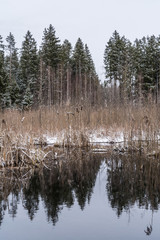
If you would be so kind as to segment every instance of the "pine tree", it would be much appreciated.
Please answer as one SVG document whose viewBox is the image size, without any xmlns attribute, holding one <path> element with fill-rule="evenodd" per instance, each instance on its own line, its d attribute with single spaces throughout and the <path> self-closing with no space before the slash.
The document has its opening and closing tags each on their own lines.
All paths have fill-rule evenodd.
<svg viewBox="0 0 160 240">
<path fill-rule="evenodd" d="M 46 66 L 49 66 L 53 68 L 57 68 L 59 61 L 60 47 L 60 43 L 59 45 L 60 40 L 56 37 L 56 33 L 54 27 L 50 24 L 48 29 L 45 28 L 44 33 L 44 35 L 42 39 L 42 47 L 41 45 L 43 60 L 45 62 Z"/>
<path fill-rule="evenodd" d="M 54 27 L 50 24 L 48 29 L 45 28 L 44 33 L 42 40 L 42 44 L 41 49 L 42 59 L 46 66 L 46 80 L 44 88 L 45 88 L 45 95 L 47 95 L 47 99 L 48 105 L 59 102 L 59 98 L 58 100 L 59 94 L 59 81 L 58 76 L 59 78 L 58 71 L 58 66 L 60 62 L 60 43 L 59 45 L 60 40 L 56 37 L 56 33 Z"/>
<path fill-rule="evenodd" d="M 159 60 L 160 62 L 159 53 L 159 45 L 155 36 L 154 35 L 150 37 L 147 37 L 147 41 L 145 47 L 145 51 L 146 57 L 145 66 L 146 70 L 144 76 L 144 82 L 143 86 L 144 90 L 148 92 L 150 91 L 155 94 L 156 94 L 156 89 L 158 85 L 159 66 Z"/>
<path fill-rule="evenodd" d="M 86 66 L 85 67 L 86 61 L 86 56 L 83 42 L 82 41 L 79 37 L 75 45 L 72 58 L 72 81 L 75 91 L 74 90 L 74 95 L 75 101 L 80 102 L 83 100 L 83 80 L 85 72 Z"/>
<path fill-rule="evenodd" d="M 17 48 L 15 46 L 15 41 L 14 37 L 12 33 L 10 33 L 9 36 L 8 35 L 6 39 L 7 43 L 6 47 L 7 53 L 7 54 L 5 58 L 5 65 L 8 75 L 9 75 L 9 79 L 10 83 L 17 80 L 18 63 L 18 57 Z"/>
<path fill-rule="evenodd" d="M 7 76 L 5 71 L 4 56 L 4 46 L 2 36 L 0 36 L 0 105 L 1 107 L 5 107 L 5 99 L 4 95 L 7 87 L 8 85 L 8 81 Z M 4 96 L 4 100 L 3 98 Z"/>
<path fill-rule="evenodd" d="M 144 36 L 141 40 L 136 39 L 134 43 L 134 47 L 133 62 L 135 70 L 135 92 L 139 98 L 139 101 L 142 102 L 142 98 L 147 97 L 149 93 L 150 94 L 154 94 L 156 98 L 157 98 L 159 91 L 159 73 L 160 69 L 159 64 L 160 60 L 159 39 L 154 36 L 153 36 L 145 38 Z"/>
<path fill-rule="evenodd" d="M 37 93 L 37 89 L 38 73 L 39 61 L 37 51 L 37 47 L 35 39 L 32 36 L 32 35 L 29 30 L 25 36 L 25 39 L 22 44 L 21 54 L 19 70 L 19 77 L 18 82 L 22 96 L 25 94 L 26 90 L 26 89 L 30 89 L 31 93 L 35 97 Z"/>
<path fill-rule="evenodd" d="M 119 87 L 120 99 L 122 103 L 127 101 L 132 95 L 132 57 L 132 45 L 130 41 L 128 40 L 123 36 L 121 39 L 120 49 L 119 66 Z"/>
<path fill-rule="evenodd" d="M 141 105 L 142 96 L 143 92 L 143 88 L 142 87 L 144 82 L 145 66 L 146 57 L 145 50 L 145 45 L 146 39 L 144 38 L 139 40 L 137 38 L 135 41 L 133 47 L 133 60 L 134 76 L 135 80 L 134 81 L 134 94 L 135 100 L 138 99 Z"/>
<path fill-rule="evenodd" d="M 63 44 L 61 46 L 61 64 L 60 78 L 61 86 L 61 104 L 62 102 L 62 96 L 68 105 L 69 104 L 71 100 L 71 63 L 72 47 L 71 43 L 68 40 L 64 40 Z"/>
<path fill-rule="evenodd" d="M 120 100 L 123 101 L 127 98 L 129 94 L 129 90 L 131 82 L 131 71 L 130 64 L 131 66 L 130 60 L 131 52 L 132 50 L 130 41 L 125 38 L 124 36 L 120 38 L 119 32 L 115 31 L 112 36 L 109 40 L 106 46 L 104 54 L 104 61 L 107 84 L 108 83 L 112 85 L 110 86 L 114 85 L 113 92 L 112 101 L 116 102 L 117 100 L 117 87 L 119 84 L 119 88 Z"/>
<path fill-rule="evenodd" d="M 72 47 L 72 46 L 71 44 L 67 39 L 65 40 L 64 41 L 61 47 L 61 61 L 63 64 L 66 69 L 67 67 L 68 66 L 66 65 L 71 64 Z"/>
<path fill-rule="evenodd" d="M 106 78 L 106 82 L 112 85 L 112 84 L 114 85 L 113 92 L 113 96 L 111 101 L 115 101 L 115 98 L 117 98 L 117 83 L 120 79 L 120 60 L 121 42 L 121 38 L 118 32 L 116 31 L 115 31 L 112 36 L 107 43 L 104 54 L 104 65 Z M 114 96 L 114 100 L 113 98 Z"/>
<path fill-rule="evenodd" d="M 85 44 L 85 62 L 87 74 L 88 73 L 92 72 L 92 74 L 96 74 L 95 66 L 93 60 L 89 49 L 87 44 Z"/>
<path fill-rule="evenodd" d="M 96 84 L 97 76 L 94 63 L 89 49 L 87 44 L 85 44 L 85 81 L 84 85 L 85 83 L 85 87 L 84 90 L 85 88 L 84 94 L 85 92 L 85 99 L 88 99 L 90 102 L 91 103 L 93 98 L 92 94 L 94 91 L 93 86 L 96 86 L 97 82 Z M 94 83 L 95 81 L 95 85 Z"/>
<path fill-rule="evenodd" d="M 81 71 L 81 72 L 85 72 L 86 55 L 85 52 L 84 45 L 81 39 L 79 37 L 75 45 L 73 53 L 72 60 L 74 70 L 76 70 L 76 68 L 79 68 L 80 65 Z"/>
<path fill-rule="evenodd" d="M 6 39 L 7 43 L 6 47 L 7 53 L 7 54 L 5 58 L 5 67 L 8 77 L 9 81 L 9 85 L 7 88 L 7 95 L 11 95 L 10 96 L 11 105 L 18 104 L 19 102 L 19 89 L 17 84 L 18 70 L 18 66 L 19 66 L 17 49 L 15 46 L 15 41 L 14 37 L 12 33 L 10 33 L 9 36 L 8 35 Z"/>
<path fill-rule="evenodd" d="M 33 101 L 33 93 L 32 95 L 31 90 L 29 86 L 28 86 L 26 90 L 22 101 L 22 105 L 25 110 L 27 110 L 32 106 L 34 102 Z"/>
</svg>

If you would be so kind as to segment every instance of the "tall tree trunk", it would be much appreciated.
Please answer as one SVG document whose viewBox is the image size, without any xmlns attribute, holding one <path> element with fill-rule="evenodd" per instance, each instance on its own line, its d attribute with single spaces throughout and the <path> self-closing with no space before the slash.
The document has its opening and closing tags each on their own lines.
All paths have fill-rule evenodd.
<svg viewBox="0 0 160 240">
<path fill-rule="evenodd" d="M 159 102 L 159 76 L 157 72 L 156 79 L 156 104 L 160 103 Z"/>
<path fill-rule="evenodd" d="M 115 105 L 117 101 L 117 82 L 115 78 L 114 80 L 114 101 Z"/>
<path fill-rule="evenodd" d="M 85 94 L 84 92 L 85 96 L 85 102 L 87 99 L 87 73 L 85 71 L 85 92 L 84 90 Z"/>
<path fill-rule="evenodd" d="M 62 106 L 63 100 L 63 67 L 61 63 L 60 72 L 60 106 Z"/>
<path fill-rule="evenodd" d="M 90 106 L 92 102 L 92 82 L 91 84 L 92 79 L 91 72 L 89 75 L 89 96 Z"/>
<path fill-rule="evenodd" d="M 79 92 L 78 87 L 79 83 L 78 79 L 79 81 L 78 74 L 77 65 L 76 67 L 76 82 L 75 86 L 76 84 L 75 88 L 76 86 L 75 97 L 75 102 L 78 102 L 79 98 Z"/>
<path fill-rule="evenodd" d="M 48 106 L 51 106 L 51 68 L 52 67 L 48 66 Z"/>
<path fill-rule="evenodd" d="M 81 63 L 79 60 L 79 100 L 81 104 L 82 98 L 82 76 L 81 67 Z"/>
<path fill-rule="evenodd" d="M 42 105 L 42 90 L 43 76 L 43 62 L 41 57 L 40 62 L 40 71 L 39 86 L 39 94 L 38 98 L 39 100 L 39 104 Z"/>
<path fill-rule="evenodd" d="M 10 63 L 9 76 L 10 84 L 12 81 L 12 54 L 10 50 Z"/>
<path fill-rule="evenodd" d="M 139 104 L 141 107 L 142 101 L 142 76 L 141 72 L 138 76 L 138 81 L 139 85 L 138 83 L 139 90 L 138 88 L 139 92 Z"/>
<path fill-rule="evenodd" d="M 67 104 L 70 104 L 70 68 L 68 63 L 67 65 L 67 97 L 66 101 L 67 99 Z"/>
</svg>

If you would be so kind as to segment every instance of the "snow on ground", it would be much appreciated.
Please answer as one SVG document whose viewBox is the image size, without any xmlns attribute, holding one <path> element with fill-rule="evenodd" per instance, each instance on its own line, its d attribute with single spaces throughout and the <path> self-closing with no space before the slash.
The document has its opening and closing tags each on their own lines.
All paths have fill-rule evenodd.
<svg viewBox="0 0 160 240">
<path fill-rule="evenodd" d="M 53 135 L 51 136 L 50 134 L 46 134 L 42 136 L 44 137 L 46 142 L 48 145 L 61 144 L 64 142 L 65 134 L 64 132 L 58 132 L 60 133 L 56 133 L 53 137 Z"/>
<path fill-rule="evenodd" d="M 107 132 L 103 129 L 98 129 L 100 130 L 93 130 L 89 132 L 86 131 L 85 133 L 88 138 L 90 143 L 119 143 L 124 141 L 124 133 L 122 131 L 118 131 L 114 132 L 113 130 L 106 133 Z M 45 138 L 46 142 L 48 145 L 61 144 L 64 142 L 67 135 L 63 132 L 59 132 L 61 133 L 56 134 L 53 136 L 47 134 L 43 136 Z M 76 134 L 78 135 L 78 131 Z"/>
<path fill-rule="evenodd" d="M 100 129 L 92 130 L 86 130 L 84 133 L 85 135 L 88 139 L 91 144 L 95 145 L 99 144 L 102 145 L 106 145 L 114 143 L 115 144 L 121 144 L 125 143 L 129 140 L 131 140 L 130 136 L 129 138 L 129 133 L 125 132 L 124 129 L 117 129 L 115 132 L 115 129 L 110 129 L 106 131 L 105 129 L 99 128 Z M 53 135 L 49 134 L 43 135 L 43 136 L 45 140 L 48 145 L 53 145 L 57 144 L 61 145 L 66 142 L 67 136 L 68 135 L 67 132 L 63 131 Z M 150 136 L 142 131 L 140 136 L 136 131 L 134 134 L 134 136 L 132 136 L 132 140 L 134 141 L 141 140 L 156 140 L 160 139 L 160 137 L 159 135 L 155 136 L 150 135 Z M 73 133 L 71 130 L 69 133 L 69 137 L 70 141 L 75 141 L 71 139 L 73 138 L 71 137 L 75 134 L 79 137 L 81 133 L 77 132 L 79 131 Z"/>
<path fill-rule="evenodd" d="M 118 131 L 114 132 L 115 131 L 108 131 L 106 134 L 106 131 L 102 129 L 98 129 L 100 130 L 94 131 L 89 135 L 89 139 L 91 143 L 109 143 L 113 142 L 117 143 L 125 141 L 124 140 L 124 135 L 122 131 Z"/>
<path fill-rule="evenodd" d="M 46 143 L 49 145 L 53 145 L 59 142 L 58 137 L 59 136 L 50 137 L 52 136 L 45 136 L 46 138 Z"/>
</svg>

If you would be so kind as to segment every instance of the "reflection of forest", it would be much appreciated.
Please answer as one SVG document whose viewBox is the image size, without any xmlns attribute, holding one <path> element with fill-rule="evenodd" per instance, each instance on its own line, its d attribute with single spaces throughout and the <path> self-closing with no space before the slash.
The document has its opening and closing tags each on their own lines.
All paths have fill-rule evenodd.
<svg viewBox="0 0 160 240">
<path fill-rule="evenodd" d="M 153 210 L 157 210 L 160 202 L 160 164 L 159 160 L 153 159 L 147 159 L 136 155 L 132 156 L 119 155 L 115 155 L 110 158 L 111 159 L 107 161 L 108 173 L 107 190 L 108 198 L 111 204 L 112 208 L 116 209 L 118 217 L 122 212 L 124 210 L 128 210 L 133 204 L 137 203 L 139 207 L 143 207 L 146 209 L 150 208 Z"/>
<path fill-rule="evenodd" d="M 20 171 L 17 169 L 6 169 L 0 172 L 0 224 L 2 224 L 3 218 L 7 210 L 14 218 L 16 216 L 18 204 L 22 201 L 22 206 L 26 209 L 31 220 L 33 219 L 36 212 L 38 211 L 40 198 L 42 199 L 44 206 L 46 210 L 48 221 L 52 221 L 54 225 L 58 220 L 58 215 L 62 209 L 64 205 L 70 208 L 73 204 L 76 196 L 78 203 L 82 210 L 84 209 L 86 201 L 90 201 L 91 196 L 95 182 L 97 174 L 100 168 L 101 160 L 104 158 L 100 155 L 81 151 L 82 150 L 77 150 L 65 154 L 65 155 L 56 161 L 52 162 L 51 170 L 44 168 L 40 170 L 24 169 Z"/>
</svg>

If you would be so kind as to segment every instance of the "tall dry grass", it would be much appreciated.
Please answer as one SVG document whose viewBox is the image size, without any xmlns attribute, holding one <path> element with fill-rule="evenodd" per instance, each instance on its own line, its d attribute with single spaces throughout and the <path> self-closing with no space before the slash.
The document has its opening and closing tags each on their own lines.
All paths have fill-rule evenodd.
<svg viewBox="0 0 160 240">
<path fill-rule="evenodd" d="M 53 107 L 52 108 L 42 107 L 37 110 L 24 111 L 24 112 L 13 109 L 8 109 L 0 113 L 0 154 L 1 162 L 10 161 L 11 158 L 15 159 L 18 153 L 15 153 L 16 149 L 21 149 L 25 148 L 24 152 L 25 158 L 34 159 L 35 162 L 46 155 L 38 152 L 36 160 L 34 151 L 31 157 L 29 150 L 34 148 L 35 141 L 37 143 L 43 144 L 45 140 L 43 136 L 48 135 L 53 136 L 57 134 L 63 135 L 63 145 L 86 146 L 89 144 L 88 136 L 90 132 L 98 131 L 100 129 L 103 134 L 107 136 L 111 132 L 116 132 L 118 131 L 123 132 L 124 140 L 131 145 L 136 142 L 136 144 L 141 148 L 143 140 L 151 150 L 153 148 L 158 148 L 158 142 L 160 134 L 160 113 L 159 106 L 155 104 L 148 104 L 144 106 L 132 106 L 134 105 L 99 107 L 93 108 L 89 107 L 87 108 L 82 106 L 57 108 Z"/>
<path fill-rule="evenodd" d="M 97 130 L 101 128 L 107 133 L 110 128 L 116 131 L 119 129 L 126 133 L 131 139 L 136 135 L 140 137 L 141 135 L 146 136 L 147 139 L 151 139 L 155 140 L 159 136 L 160 118 L 160 110 L 158 105 L 149 105 L 141 107 L 135 106 L 126 105 L 126 106 L 90 108 L 77 107 L 51 108 L 44 107 L 37 110 L 33 110 L 29 111 L 21 112 L 17 110 L 13 109 L 6 110 L 2 113 L 0 113 L 0 130 L 1 136 L 3 132 L 12 134 L 12 135 L 16 136 L 16 135 L 37 137 L 43 134 L 55 135 L 57 133 L 64 131 L 69 132 L 71 128 L 74 131 L 86 132 L 86 130 Z"/>
</svg>

